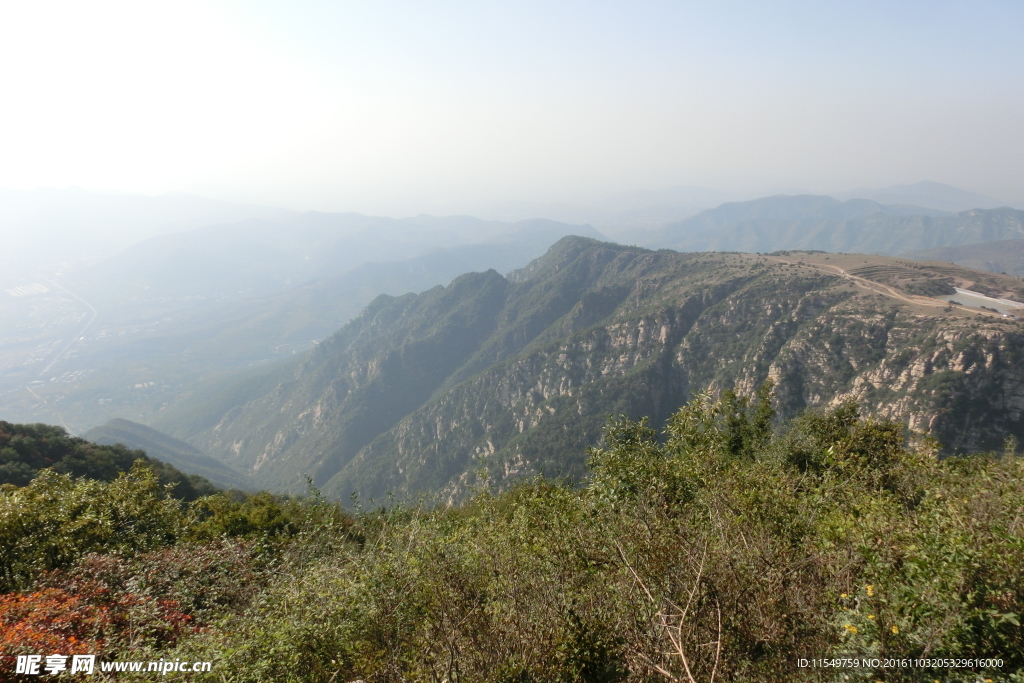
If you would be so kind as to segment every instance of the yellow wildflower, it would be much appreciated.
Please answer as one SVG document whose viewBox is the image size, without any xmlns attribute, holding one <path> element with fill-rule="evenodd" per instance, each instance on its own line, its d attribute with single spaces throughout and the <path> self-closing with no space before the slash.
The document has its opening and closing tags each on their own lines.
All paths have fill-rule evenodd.
<svg viewBox="0 0 1024 683">
<path fill-rule="evenodd" d="M 845 624 L 844 628 L 849 632 L 852 634 L 857 634 L 858 630 L 856 627 L 851 624 Z"/>
<path fill-rule="evenodd" d="M 869 597 L 873 597 L 874 586 L 869 584 L 865 586 L 865 588 L 866 592 Z"/>
<path fill-rule="evenodd" d="M 848 596 L 848 594 L 844 593 L 840 595 L 842 599 L 846 599 Z"/>
<path fill-rule="evenodd" d="M 873 620 L 876 617 L 872 614 L 870 614 L 869 613 L 868 618 Z"/>
<path fill-rule="evenodd" d="M 898 634 L 900 632 L 899 631 L 896 625 L 893 625 L 891 628 L 892 633 L 894 634 Z"/>
</svg>

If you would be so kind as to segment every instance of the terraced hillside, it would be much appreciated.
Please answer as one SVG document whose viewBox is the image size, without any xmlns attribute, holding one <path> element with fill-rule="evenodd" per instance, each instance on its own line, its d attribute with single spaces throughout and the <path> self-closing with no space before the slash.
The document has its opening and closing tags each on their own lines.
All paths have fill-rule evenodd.
<svg viewBox="0 0 1024 683">
<path fill-rule="evenodd" d="M 239 384 L 216 399 L 167 416 L 156 426 L 249 473 L 260 486 L 299 491 L 307 474 L 331 496 L 442 493 L 445 500 L 462 498 L 484 468 L 493 484 L 534 473 L 582 476 L 585 446 L 596 443 L 609 415 L 648 416 L 662 422 L 697 389 L 734 387 L 747 394 L 768 378 L 774 380 L 782 419 L 805 408 L 858 400 L 866 413 L 897 418 L 938 438 L 948 452 L 999 448 L 1008 434 L 1024 439 L 1024 336 L 1019 322 L 988 313 L 951 306 L 927 295 L 955 284 L 1024 301 L 1024 282 L 1016 278 L 884 257 L 798 252 L 759 255 L 654 251 L 567 237 L 527 268 L 504 277 L 495 272 L 468 274 L 423 294 L 378 298 L 357 318 L 300 360 Z"/>
</svg>

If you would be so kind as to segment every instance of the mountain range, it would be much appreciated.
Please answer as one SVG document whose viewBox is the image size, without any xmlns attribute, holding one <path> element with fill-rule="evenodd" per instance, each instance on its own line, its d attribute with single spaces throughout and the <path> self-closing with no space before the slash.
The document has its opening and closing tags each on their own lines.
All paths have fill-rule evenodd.
<svg viewBox="0 0 1024 683">
<path fill-rule="evenodd" d="M 768 378 L 774 382 L 781 420 L 806 408 L 857 400 L 868 414 L 903 420 L 911 429 L 937 436 L 947 453 L 999 448 L 1006 436 L 1024 437 L 1024 377 L 1020 323 L 989 311 L 954 306 L 931 297 L 963 286 L 994 296 L 1024 300 L 1024 284 L 1018 279 L 955 267 L 876 256 L 783 252 L 766 255 L 653 251 L 568 236 L 527 267 L 504 276 L 496 272 L 470 273 L 421 294 L 377 297 L 359 316 L 304 355 L 225 387 L 217 396 L 160 413 L 152 424 L 249 475 L 258 486 L 299 492 L 307 474 L 332 497 L 382 498 L 389 493 L 404 497 L 440 492 L 442 500 L 457 500 L 478 484 L 481 469 L 493 485 L 537 473 L 574 478 L 583 475 L 585 447 L 597 443 L 609 415 L 648 416 L 657 426 L 697 390 L 734 388 L 747 395 Z"/>
<path fill-rule="evenodd" d="M 902 184 L 881 188 L 858 188 L 848 191 L 836 193 L 835 197 L 840 200 L 855 199 L 868 199 L 882 204 L 919 206 L 951 212 L 959 212 L 975 209 L 989 209 L 1007 206 L 1007 201 L 968 191 L 946 184 L 930 181 L 921 181 L 913 184 Z"/>
<path fill-rule="evenodd" d="M 180 197 L 153 203 L 143 202 L 113 223 L 124 228 L 136 220 L 150 220 L 151 231 L 187 226 L 191 229 L 153 236 L 113 255 L 62 265 L 58 273 L 0 271 L 0 312 L 6 323 L 0 331 L 0 415 L 19 422 L 55 422 L 78 434 L 114 418 L 181 427 L 170 416 L 213 399 L 232 386 L 291 358 L 300 358 L 345 325 L 381 293 L 397 297 L 447 284 L 462 274 L 490 270 L 506 275 L 541 255 L 555 241 L 567 235 L 604 238 L 594 227 L 538 219 L 509 223 L 458 216 L 397 219 L 347 214 L 303 213 L 200 202 Z M 912 255 L 1016 274 L 1008 260 L 1023 243 L 1022 212 L 1009 208 L 973 209 L 954 214 L 940 209 L 817 196 L 778 196 L 724 204 L 642 235 L 641 246 L 684 250 L 773 251 L 782 248 Z M 713 192 L 678 187 L 672 191 L 609 199 L 609 205 L 628 210 L 687 201 L 710 201 Z M 946 186 L 910 187 L 921 197 L 969 200 Z M 61 195 L 68 207 L 91 205 L 73 192 Z M 192 227 L 212 216 L 239 220 Z M 195 440 L 201 431 L 184 427 L 174 433 Z M 105 211 L 111 214 L 125 198 L 114 196 Z M 995 251 L 999 256 L 969 259 L 970 254 Z M 940 289 L 926 287 L 915 294 L 938 293 Z M 358 450 L 370 444 L 356 439 Z"/>
<path fill-rule="evenodd" d="M 962 266 L 974 269 L 1007 274 L 1019 277 L 1024 276 L 1024 240 L 1016 239 L 988 242 L 977 244 L 963 244 L 952 247 L 945 247 L 907 252 L 904 256 L 919 260 L 931 260 L 952 262 Z"/>
<path fill-rule="evenodd" d="M 598 238 L 601 234 L 588 226 L 573 226 L 537 218 L 510 224 L 462 216 L 397 219 L 349 214 L 325 214 L 312 212 L 290 216 L 287 221 L 249 220 L 153 237 L 136 244 L 114 256 L 66 274 L 66 285 L 96 298 L 110 299 L 124 293 L 144 293 L 148 297 L 224 297 L 247 293 L 258 295 L 272 294 L 319 278 L 338 277 L 365 263 L 397 262 L 471 245 L 494 245 L 531 252 L 535 257 L 557 239 L 571 232 Z"/>
<path fill-rule="evenodd" d="M 142 240 L 163 234 L 187 231 L 215 224 L 232 223 L 250 219 L 281 220 L 296 213 L 284 209 L 226 202 L 188 194 L 169 194 L 153 196 L 112 192 L 101 192 L 72 188 L 40 188 L 28 191 L 0 188 L 0 233 L 4 240 L 4 249 L 0 251 L 0 271 L 23 271 L 65 263 L 75 263 L 108 257 Z"/>
<path fill-rule="evenodd" d="M 0 188 L 0 231 L 5 247 L 0 253 L 0 272 L 21 272 L 64 263 L 69 265 L 108 258 L 146 239 L 216 226 L 239 225 L 251 221 L 255 232 L 263 222 L 301 231 L 312 222 L 348 222 L 352 227 L 392 220 L 340 213 L 310 213 L 272 207 L 227 202 L 182 193 L 148 196 L 72 188 L 43 188 L 27 191 Z M 709 188 L 680 186 L 669 188 L 612 193 L 577 202 L 505 202 L 454 207 L 445 213 L 468 213 L 507 223 L 539 218 L 580 225 L 591 224 L 618 241 L 643 241 L 643 235 L 664 225 L 681 222 L 699 212 L 748 198 Z M 926 181 L 882 188 L 860 188 L 831 195 L 840 200 L 867 199 L 883 205 L 907 205 L 948 212 L 997 208 L 1011 203 L 935 182 Z M 445 221 L 449 218 L 405 219 L 402 225 L 414 232 L 413 222 Z M 184 246 L 176 237 L 168 243 L 154 242 L 151 247 L 166 244 L 173 250 Z M 371 260 L 401 260 L 405 256 L 393 255 Z M 436 242 L 434 248 L 452 245 Z"/>
<path fill-rule="evenodd" d="M 642 239 L 643 246 L 689 251 L 723 251 L 766 252 L 782 249 L 820 250 L 834 252 L 886 254 L 892 255 L 932 248 L 1024 238 L 1024 211 L 1009 208 L 973 209 L 954 214 L 920 207 L 881 204 L 867 199 L 838 200 L 827 196 L 802 195 L 768 197 L 747 202 L 726 203 L 714 209 L 704 211 L 684 221 L 669 224 Z"/>
</svg>

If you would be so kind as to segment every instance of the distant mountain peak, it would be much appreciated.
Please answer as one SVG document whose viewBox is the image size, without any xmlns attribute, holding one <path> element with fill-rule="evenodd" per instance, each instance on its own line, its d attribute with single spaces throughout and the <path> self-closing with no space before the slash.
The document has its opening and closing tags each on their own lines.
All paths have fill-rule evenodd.
<svg viewBox="0 0 1024 683">
<path fill-rule="evenodd" d="M 971 209 L 989 209 L 1006 206 L 1007 202 L 935 181 L 924 180 L 910 184 L 900 184 L 882 188 L 858 188 L 834 195 L 841 199 L 863 198 L 890 205 L 894 204 L 911 205 L 954 212 L 959 212 Z"/>
</svg>

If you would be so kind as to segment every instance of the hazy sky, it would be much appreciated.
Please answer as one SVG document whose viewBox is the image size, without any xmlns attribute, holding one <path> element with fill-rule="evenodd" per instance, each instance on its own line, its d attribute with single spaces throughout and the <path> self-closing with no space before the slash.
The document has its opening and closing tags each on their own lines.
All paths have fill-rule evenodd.
<svg viewBox="0 0 1024 683">
<path fill-rule="evenodd" d="M 463 204 L 491 200 L 588 201 L 607 192 L 692 184 L 743 193 L 785 188 L 826 191 L 933 179 L 1009 200 L 1024 199 L 1024 2 L 642 2 L 414 2 L 130 0 L 0 2 L 0 187 L 78 186 L 153 193 L 176 190 L 291 207 L 390 213 L 451 210 Z"/>
</svg>

